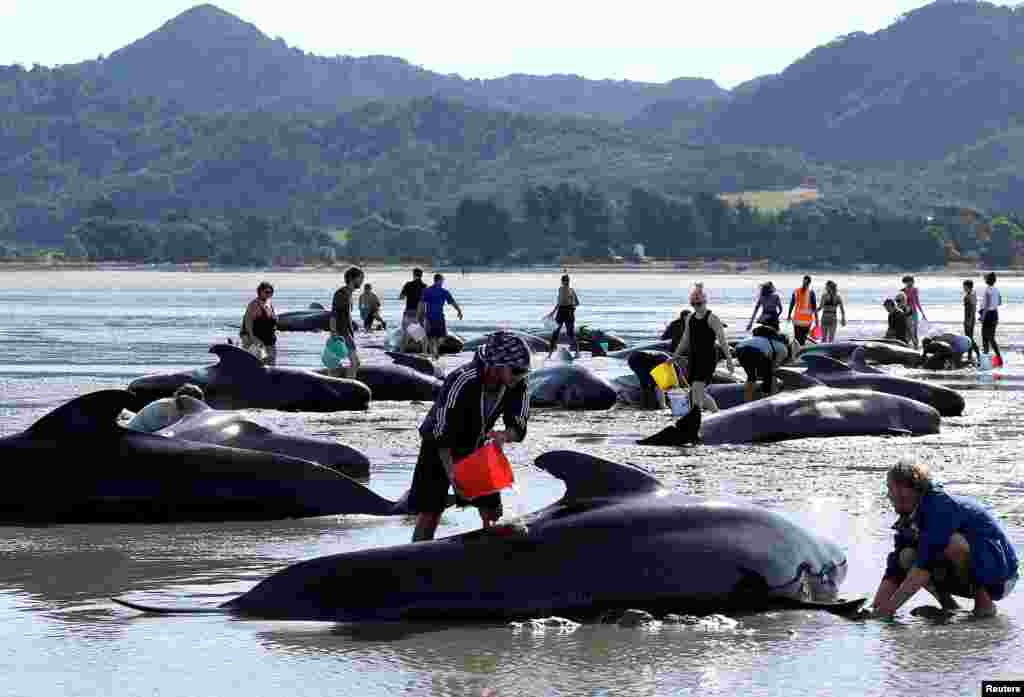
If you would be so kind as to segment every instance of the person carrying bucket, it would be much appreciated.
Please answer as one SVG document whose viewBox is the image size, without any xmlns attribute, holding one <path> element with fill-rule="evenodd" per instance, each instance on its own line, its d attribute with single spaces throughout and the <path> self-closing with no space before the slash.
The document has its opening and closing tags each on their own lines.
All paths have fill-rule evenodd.
<svg viewBox="0 0 1024 697">
<path fill-rule="evenodd" d="M 786 320 L 792 320 L 794 332 L 794 337 L 801 346 L 805 345 L 813 324 L 817 324 L 819 320 L 819 313 L 816 295 L 811 287 L 811 278 L 808 274 L 803 277 L 801 288 L 796 289 L 792 295 Z"/>
<path fill-rule="evenodd" d="M 697 283 L 691 293 L 689 299 L 694 313 L 689 317 L 683 337 L 673 355 L 673 361 L 678 362 L 684 353 L 687 353 L 686 368 L 686 378 L 691 387 L 690 403 L 695 411 L 706 409 L 713 413 L 718 411 L 717 403 L 704 390 L 711 381 L 718 361 L 718 347 L 725 355 L 729 372 L 735 372 L 729 346 L 726 340 L 722 324 L 718 317 L 707 309 L 707 298 L 702 283 Z"/>
<path fill-rule="evenodd" d="M 492 334 L 485 345 L 478 349 L 472 360 L 449 374 L 420 427 L 421 445 L 408 498 L 409 509 L 417 514 L 412 542 L 433 540 L 443 510 L 447 507 L 449 485 L 456 465 L 479 450 L 488 441 L 500 449 L 505 443 L 520 442 L 526 437 L 529 406 L 527 383 L 531 353 L 525 341 L 509 332 L 499 331 Z M 500 492 L 473 499 L 472 504 L 477 507 L 484 527 L 488 527 L 502 516 Z M 500 414 L 506 429 L 497 431 L 492 430 Z M 460 506 L 467 505 L 457 488 L 456 499 Z"/>
</svg>

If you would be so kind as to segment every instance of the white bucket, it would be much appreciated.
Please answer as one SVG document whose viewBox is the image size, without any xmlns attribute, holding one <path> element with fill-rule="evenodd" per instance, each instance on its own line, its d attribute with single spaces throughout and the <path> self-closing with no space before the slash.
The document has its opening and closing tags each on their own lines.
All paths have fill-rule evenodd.
<svg viewBox="0 0 1024 697">
<path fill-rule="evenodd" d="M 426 333 L 423 327 L 417 323 L 411 323 L 406 328 L 406 332 L 410 338 L 418 342 L 422 342 L 426 337 Z"/>
<path fill-rule="evenodd" d="M 686 390 L 670 390 L 667 394 L 673 416 L 681 417 L 686 415 L 690 410 L 690 393 Z"/>
<path fill-rule="evenodd" d="M 993 369 L 993 354 L 984 353 L 979 356 L 977 369 L 983 371 L 989 371 Z"/>
</svg>

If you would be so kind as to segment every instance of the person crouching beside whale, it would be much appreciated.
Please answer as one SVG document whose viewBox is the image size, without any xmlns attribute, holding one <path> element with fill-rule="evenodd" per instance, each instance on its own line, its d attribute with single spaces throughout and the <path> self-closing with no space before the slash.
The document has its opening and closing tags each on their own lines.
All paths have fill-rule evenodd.
<svg viewBox="0 0 1024 697">
<path fill-rule="evenodd" d="M 791 343 L 787 336 L 778 332 L 772 326 L 762 324 L 754 329 L 752 337 L 740 341 L 735 348 L 736 357 L 747 376 L 744 392 L 744 403 L 754 400 L 755 383 L 759 378 L 762 383 L 762 397 L 771 396 L 774 392 L 774 370 L 794 357 L 799 348 L 795 341 Z"/>
<path fill-rule="evenodd" d="M 900 517 L 895 526 L 895 551 L 889 554 L 886 569 L 873 602 L 875 617 L 890 617 L 920 589 L 925 587 L 946 610 L 958 609 L 954 596 L 974 598 L 974 615 L 986 617 L 997 614 L 994 602 L 1005 598 L 1013 589 L 1018 577 L 1018 557 L 1003 528 L 992 514 L 971 498 L 946 494 L 940 484 L 933 483 L 927 465 L 901 461 L 887 472 L 888 497 Z"/>
<path fill-rule="evenodd" d="M 909 344 L 909 317 L 907 312 L 902 305 L 898 305 L 893 299 L 888 298 L 882 303 L 888 314 L 888 324 L 884 339 L 896 339 Z"/>
<path fill-rule="evenodd" d="M 734 372 L 734 367 L 730 352 L 730 348 L 725 338 L 723 326 L 719 318 L 707 309 L 707 298 L 701 283 L 697 283 L 690 295 L 690 301 L 693 311 L 687 322 L 683 337 L 673 354 L 673 360 L 679 362 L 683 353 L 687 354 L 686 364 L 687 380 L 691 386 L 690 404 L 697 410 L 706 409 L 713 413 L 718 411 L 718 407 L 713 398 L 705 392 L 706 385 L 711 382 L 718 360 L 716 342 L 725 355 L 729 372 Z"/>
<path fill-rule="evenodd" d="M 962 368 L 969 364 L 968 358 L 972 347 L 972 340 L 966 336 L 945 333 L 931 337 L 927 337 L 921 340 L 923 362 L 922 367 L 928 370 L 937 370 Z"/>
<path fill-rule="evenodd" d="M 191 397 L 200 401 L 205 401 L 204 393 L 196 384 L 186 383 L 175 390 L 172 397 L 159 399 L 148 404 L 131 418 L 126 427 L 133 430 L 149 433 L 153 433 L 169 426 L 179 421 L 185 414 L 185 403 L 182 397 Z"/>
<path fill-rule="evenodd" d="M 486 343 L 478 349 L 472 361 L 449 374 L 419 429 L 422 441 L 408 499 L 409 509 L 417 515 L 412 542 L 433 540 L 443 510 L 447 507 L 448 492 L 454 464 L 478 449 L 489 439 L 500 448 L 506 443 L 520 442 L 525 438 L 529 413 L 529 398 L 526 379 L 530 365 L 530 349 L 522 339 L 510 333 L 499 331 L 491 335 Z M 488 527 L 502 516 L 500 493 L 494 493 L 474 500 L 471 504 L 477 507 L 484 527 Z M 503 417 L 505 431 L 492 431 L 499 414 Z M 466 504 L 456 489 L 456 497 L 461 506 Z"/>
</svg>

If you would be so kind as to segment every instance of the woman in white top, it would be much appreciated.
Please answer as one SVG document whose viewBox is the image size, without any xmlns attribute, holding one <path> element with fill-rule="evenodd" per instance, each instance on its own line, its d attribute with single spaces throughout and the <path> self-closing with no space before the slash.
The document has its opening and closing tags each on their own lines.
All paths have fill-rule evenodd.
<svg viewBox="0 0 1024 697">
<path fill-rule="evenodd" d="M 1002 363 L 1001 353 L 995 338 L 995 334 L 999 319 L 998 308 L 1001 304 L 1001 294 L 995 286 L 996 280 L 996 273 L 990 272 L 983 276 L 987 286 L 985 290 L 981 307 L 979 311 L 979 315 L 982 322 L 982 332 L 983 352 L 988 355 L 990 343 L 1000 364 Z"/>
</svg>

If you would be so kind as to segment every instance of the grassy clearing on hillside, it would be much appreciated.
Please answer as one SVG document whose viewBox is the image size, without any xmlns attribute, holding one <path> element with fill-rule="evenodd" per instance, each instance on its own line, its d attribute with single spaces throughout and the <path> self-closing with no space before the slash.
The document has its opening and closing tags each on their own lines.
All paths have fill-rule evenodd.
<svg viewBox="0 0 1024 697">
<path fill-rule="evenodd" d="M 778 212 L 807 201 L 815 201 L 818 197 L 818 191 L 814 189 L 798 188 L 786 191 L 754 191 L 724 194 L 720 194 L 719 198 L 736 207 L 741 200 L 747 205 L 765 212 Z"/>
</svg>

